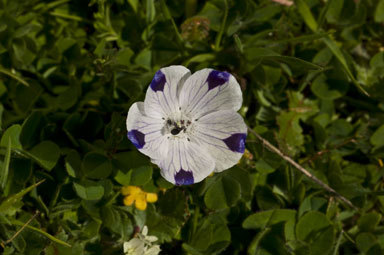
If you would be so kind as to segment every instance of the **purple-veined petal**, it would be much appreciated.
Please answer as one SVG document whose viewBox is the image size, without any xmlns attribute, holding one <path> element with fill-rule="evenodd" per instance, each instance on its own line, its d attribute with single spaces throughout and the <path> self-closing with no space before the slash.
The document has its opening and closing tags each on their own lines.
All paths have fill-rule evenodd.
<svg viewBox="0 0 384 255">
<path fill-rule="evenodd" d="M 205 148 L 210 154 L 215 161 L 215 171 L 220 172 L 234 166 L 241 158 L 245 148 L 245 141 L 247 133 L 247 128 L 241 116 L 236 112 L 229 110 L 219 111 L 208 114 L 200 118 L 196 123 L 196 127 L 193 139 L 200 143 L 201 147 Z"/>
<path fill-rule="evenodd" d="M 179 106 L 178 95 L 180 89 L 183 85 L 186 78 L 190 76 L 190 71 L 186 68 L 182 66 L 169 66 L 161 69 L 157 71 L 152 81 L 148 87 L 144 103 L 145 112 L 147 116 L 158 118 L 166 117 L 175 112 L 179 110 Z"/>
<path fill-rule="evenodd" d="M 175 139 L 170 141 L 168 154 L 163 160 L 153 160 L 151 161 L 159 165 L 163 177 L 170 182 L 177 185 L 188 185 L 202 181 L 206 177 L 213 172 L 215 165 L 214 161 L 207 151 L 196 143 L 182 139 Z"/>
<path fill-rule="evenodd" d="M 163 158 L 167 153 L 169 141 L 162 133 L 162 129 L 164 125 L 164 120 L 157 118 L 149 117 L 145 115 L 143 102 L 137 102 L 130 107 L 127 118 L 126 123 L 128 133 L 127 134 L 128 138 L 135 146 L 138 149 L 144 154 L 152 158 Z"/>
<path fill-rule="evenodd" d="M 180 92 L 179 102 L 183 113 L 194 118 L 199 118 L 211 112 L 221 110 L 229 110 L 238 111 L 242 104 L 242 93 L 239 85 L 235 78 L 231 74 L 211 69 L 202 69 L 204 70 L 197 71 L 186 80 Z"/>
</svg>

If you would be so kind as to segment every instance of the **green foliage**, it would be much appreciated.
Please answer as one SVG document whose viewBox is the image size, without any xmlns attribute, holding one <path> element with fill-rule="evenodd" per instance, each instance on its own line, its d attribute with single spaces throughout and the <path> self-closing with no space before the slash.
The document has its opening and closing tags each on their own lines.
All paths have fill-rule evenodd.
<svg viewBox="0 0 384 255">
<path fill-rule="evenodd" d="M 384 0 L 357 1 L 335 0 L 295 0 L 289 7 L 270 0 L 211 0 L 207 1 L 145 0 L 84 0 L 80 1 L 0 0 L 0 249 L 2 254 L 123 254 L 122 245 L 146 224 L 150 235 L 157 236 L 164 254 L 382 254 L 384 249 L 383 215 L 384 99 Z M 199 184 L 175 187 L 161 177 L 157 166 L 131 144 L 126 137 L 125 118 L 131 104 L 144 99 L 146 89 L 156 71 L 163 66 L 182 64 L 194 71 L 207 67 L 228 71 L 236 77 L 243 89 L 244 103 L 240 112 L 250 127 L 322 181 L 350 200 L 359 210 L 352 209 L 305 177 L 249 134 L 247 139 L 245 156 L 235 167 L 209 177 Z M 158 201 L 147 205 L 144 211 L 125 205 L 121 187 L 130 185 L 138 186 L 145 192 L 157 193 Z"/>
</svg>

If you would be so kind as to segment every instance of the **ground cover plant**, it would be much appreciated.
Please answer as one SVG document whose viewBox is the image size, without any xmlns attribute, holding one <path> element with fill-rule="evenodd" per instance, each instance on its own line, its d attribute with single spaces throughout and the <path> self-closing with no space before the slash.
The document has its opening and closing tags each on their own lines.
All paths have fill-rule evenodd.
<svg viewBox="0 0 384 255">
<path fill-rule="evenodd" d="M 0 0 L 0 254 L 125 254 L 136 254 L 132 245 L 145 240 L 155 254 L 185 254 L 382 254 L 384 249 L 382 214 L 384 210 L 383 176 L 384 136 L 384 0 L 243 0 L 185 0 L 61 0 L 53 1 L 31 0 Z M 127 139 L 126 119 L 128 110 L 133 103 L 144 99 L 146 90 L 157 70 L 170 65 L 182 65 L 194 72 L 207 67 L 230 73 L 238 80 L 243 93 L 243 105 L 239 111 L 249 128 L 244 155 L 235 167 L 208 177 L 200 183 L 184 186 L 175 186 L 161 177 L 160 170 Z M 309 178 L 291 162 L 297 163 L 317 179 Z"/>
</svg>

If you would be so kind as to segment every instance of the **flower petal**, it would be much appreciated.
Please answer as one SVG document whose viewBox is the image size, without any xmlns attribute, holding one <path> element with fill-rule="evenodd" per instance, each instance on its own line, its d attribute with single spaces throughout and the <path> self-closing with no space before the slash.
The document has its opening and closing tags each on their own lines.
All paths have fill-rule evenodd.
<svg viewBox="0 0 384 255">
<path fill-rule="evenodd" d="M 133 252 L 144 252 L 144 242 L 141 240 L 137 238 L 134 238 L 127 242 L 124 242 L 123 249 L 124 247 L 124 253 Z"/>
<path fill-rule="evenodd" d="M 147 250 L 145 251 L 144 255 L 157 255 L 159 254 L 161 250 L 159 245 L 155 245 L 153 246 Z"/>
<path fill-rule="evenodd" d="M 146 195 L 142 194 L 138 196 L 137 195 L 135 202 L 135 207 L 138 209 L 143 211 L 144 210 L 147 208 L 147 203 L 145 197 L 145 196 Z"/>
<path fill-rule="evenodd" d="M 138 187 L 136 186 L 123 186 L 121 189 L 121 191 L 122 195 L 126 196 L 128 195 L 132 195 L 134 196 L 138 194 L 143 191 Z"/>
<path fill-rule="evenodd" d="M 155 236 L 146 236 L 145 239 L 146 241 L 151 242 L 155 242 L 159 239 Z"/>
<path fill-rule="evenodd" d="M 215 161 L 215 172 L 220 172 L 229 168 L 236 164 L 240 159 L 245 149 L 245 141 L 247 133 L 247 127 L 244 122 L 242 117 L 236 112 L 229 110 L 219 111 L 208 114 L 200 118 L 196 123 L 196 128 L 194 134 L 196 140 L 200 143 L 202 147 L 205 147 Z"/>
<path fill-rule="evenodd" d="M 183 113 L 194 118 L 199 118 L 213 111 L 224 110 L 229 110 L 238 111 L 242 104 L 242 93 L 239 85 L 235 78 L 231 74 L 211 69 L 202 69 L 204 70 L 197 71 L 186 80 L 180 92 L 179 102 Z"/>
<path fill-rule="evenodd" d="M 142 230 L 141 232 L 145 237 L 148 233 L 148 227 L 145 225 L 144 225 Z"/>
<path fill-rule="evenodd" d="M 147 202 L 153 203 L 157 201 L 158 199 L 158 197 L 156 193 L 146 193 L 146 198 Z"/>
<path fill-rule="evenodd" d="M 147 115 L 152 117 L 159 118 L 166 118 L 170 114 L 178 111 L 179 107 L 178 94 L 180 89 L 183 85 L 186 78 L 190 76 L 190 71 L 186 68 L 182 66 L 171 66 L 169 67 L 163 68 L 157 71 L 149 87 L 148 87 L 144 103 L 145 103 L 145 111 Z"/>
<path fill-rule="evenodd" d="M 129 110 L 127 119 L 126 124 L 128 132 L 128 138 L 135 146 L 138 149 L 144 154 L 152 158 L 162 158 L 167 155 L 169 141 L 167 139 L 162 133 L 162 129 L 164 125 L 164 120 L 150 117 L 146 116 L 144 110 L 144 102 L 137 102 L 131 106 Z"/>
<path fill-rule="evenodd" d="M 124 198 L 123 203 L 125 204 L 123 205 L 130 206 L 133 204 L 133 203 L 135 199 L 135 196 L 133 195 L 129 195 L 125 197 Z"/>
<path fill-rule="evenodd" d="M 189 141 L 182 139 L 174 139 L 176 140 L 171 140 L 167 157 L 162 160 L 153 160 L 161 169 L 162 176 L 168 181 L 177 185 L 188 185 L 202 181 L 205 178 L 214 170 L 214 161 L 207 151 L 206 151 L 193 141 Z"/>
</svg>

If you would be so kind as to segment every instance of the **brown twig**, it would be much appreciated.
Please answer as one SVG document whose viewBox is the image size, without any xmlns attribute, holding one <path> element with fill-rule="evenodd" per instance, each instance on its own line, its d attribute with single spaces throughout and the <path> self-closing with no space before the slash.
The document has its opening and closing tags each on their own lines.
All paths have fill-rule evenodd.
<svg viewBox="0 0 384 255">
<path fill-rule="evenodd" d="M 292 159 L 284 154 L 277 148 L 273 145 L 263 138 L 257 133 L 255 131 L 248 127 L 248 130 L 260 140 L 266 148 L 280 156 L 282 158 L 290 164 L 296 168 L 305 175 L 323 188 L 327 191 L 334 194 L 337 198 L 345 203 L 355 210 L 358 210 L 358 208 L 352 204 L 352 202 L 340 194 L 323 182 L 313 175 L 307 170 Z"/>
<path fill-rule="evenodd" d="M 14 240 L 24 229 L 26 227 L 30 224 L 32 220 L 33 220 L 38 216 L 40 212 L 38 211 L 36 211 L 34 215 L 17 231 L 11 238 L 6 241 L 1 243 L 2 248 L 3 247 Z"/>
</svg>

